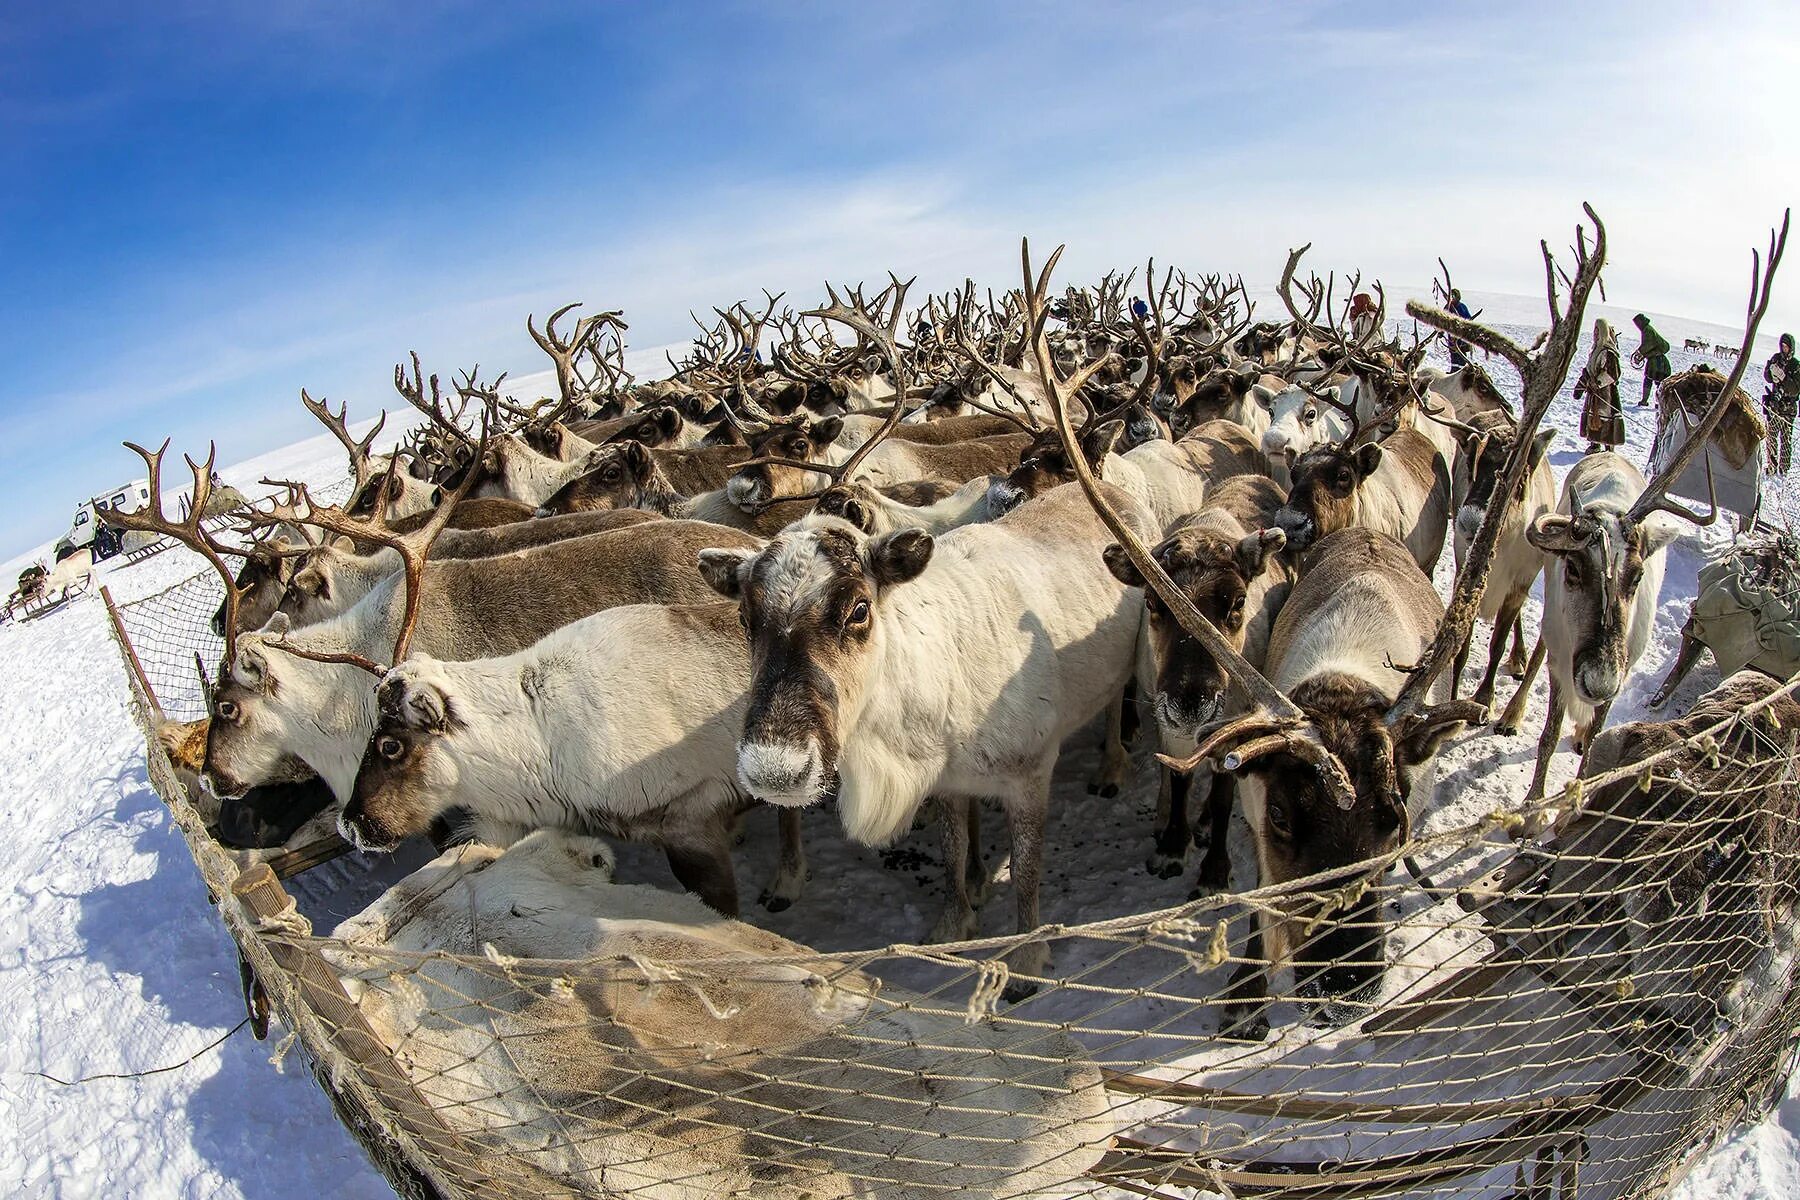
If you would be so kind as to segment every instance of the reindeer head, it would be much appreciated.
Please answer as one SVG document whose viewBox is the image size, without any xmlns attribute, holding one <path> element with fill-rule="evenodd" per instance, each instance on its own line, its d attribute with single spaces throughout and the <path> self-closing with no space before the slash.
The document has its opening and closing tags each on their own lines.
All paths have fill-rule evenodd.
<svg viewBox="0 0 1800 1200">
<path fill-rule="evenodd" d="M 1075 468 L 1069 461 L 1056 430 L 1046 430 L 1036 435 L 1022 453 L 1020 463 L 1006 476 L 993 482 L 989 492 L 990 510 L 996 518 L 1041 494 L 1076 478 Z M 1107 455 L 1113 451 L 1124 430 L 1124 421 L 1113 419 L 1081 430 L 1078 439 L 1088 466 L 1097 476 L 1104 477 L 1103 465 Z"/>
<path fill-rule="evenodd" d="M 596 449 L 586 460 L 586 471 L 557 490 L 537 510 L 538 517 L 585 511 L 604 511 L 636 507 L 645 490 L 654 483 L 658 472 L 649 450 L 641 442 L 629 440 L 609 443 Z"/>
<path fill-rule="evenodd" d="M 1274 524 L 1286 534 L 1288 546 L 1298 552 L 1306 550 L 1328 534 L 1355 523 L 1357 488 L 1378 469 L 1383 457 L 1383 448 L 1375 442 L 1348 448 L 1317 448 L 1301 456 L 1295 466 L 1288 499 L 1275 515 Z"/>
<path fill-rule="evenodd" d="M 290 759 L 284 747 L 291 744 L 293 731 L 314 711 L 319 699 L 312 678 L 314 674 L 269 644 L 285 635 L 290 625 L 285 615 L 277 614 L 260 630 L 239 636 L 236 657 L 226 664 L 212 693 L 202 774 L 212 792 L 222 798 L 242 795 L 253 787 L 282 780 Z"/>
<path fill-rule="evenodd" d="M 1265 389 L 1257 389 L 1259 401 L 1271 412 L 1271 424 L 1262 436 L 1261 447 L 1272 461 L 1281 460 L 1293 467 L 1298 457 L 1319 447 L 1337 443 L 1346 437 L 1350 428 L 1341 409 L 1308 389 L 1295 385 L 1270 395 Z"/>
<path fill-rule="evenodd" d="M 1680 527 L 1671 515 L 1658 511 L 1637 518 L 1609 501 L 1583 501 L 1578 490 L 1571 488 L 1572 514 L 1550 513 L 1540 514 L 1527 529 L 1528 540 L 1540 550 L 1555 557 L 1546 580 L 1546 613 L 1567 625 L 1573 650 L 1571 678 L 1578 700 L 1591 706 L 1616 698 L 1629 671 L 1628 633 L 1647 562 L 1674 540 Z"/>
<path fill-rule="evenodd" d="M 286 540 L 277 538 L 262 546 L 255 546 L 248 550 L 234 581 L 238 594 L 238 610 L 236 619 L 239 631 L 256 629 L 265 623 L 281 604 L 285 590 L 293 572 L 294 556 L 282 552 L 294 549 Z M 210 621 L 212 631 L 221 638 L 226 634 L 227 603 L 223 600 Z"/>
<path fill-rule="evenodd" d="M 680 436 L 685 425 L 683 414 L 671 404 L 662 404 L 648 409 L 618 428 L 605 440 L 609 443 L 636 442 L 646 447 L 653 448 L 670 445 Z"/>
<path fill-rule="evenodd" d="M 1309 726 L 1292 741 L 1264 734 L 1251 717 L 1211 739 L 1221 765 L 1239 774 L 1241 800 L 1255 840 L 1262 885 L 1271 886 L 1392 855 L 1410 834 L 1406 800 L 1418 771 L 1469 716 L 1468 705 L 1450 706 L 1392 723 L 1389 717 L 1392 699 L 1360 678 L 1326 671 L 1304 681 L 1290 693 Z M 1328 912 L 1312 899 L 1294 901 L 1264 927 L 1265 950 L 1273 960 L 1294 959 L 1300 995 L 1345 1000 L 1366 999 L 1379 984 L 1385 964 L 1385 923 L 1376 893 L 1366 892 L 1344 906 Z M 1320 747 L 1335 758 L 1350 782 L 1350 798 L 1326 785 L 1316 760 Z M 1345 876 L 1322 886 L 1320 892 L 1336 898 L 1353 879 Z M 1304 737 L 1308 753 L 1296 754 Z"/>
<path fill-rule="evenodd" d="M 752 458 L 774 457 L 788 461 L 784 463 L 765 462 L 743 467 L 727 480 L 726 493 L 731 503 L 747 511 L 756 511 L 777 500 L 799 496 L 827 485 L 832 481 L 830 475 L 787 464 L 822 462 L 844 427 L 842 419 L 834 417 L 816 421 L 803 416 L 793 420 L 776 423 L 748 438 Z"/>
<path fill-rule="evenodd" d="M 1504 474 L 1517 424 L 1503 412 L 1493 411 L 1474 414 L 1467 423 L 1467 430 L 1456 431 L 1461 451 L 1455 466 L 1454 492 L 1460 499 L 1455 518 L 1457 534 L 1472 540 L 1479 528 L 1496 483 Z M 1532 478 L 1556 432 L 1547 429 L 1533 439 L 1526 471 L 1512 499 L 1514 505 L 1523 500 Z"/>
<path fill-rule="evenodd" d="M 1190 526 L 1173 534 L 1153 550 L 1154 557 L 1175 584 L 1241 653 L 1245 643 L 1250 589 L 1285 545 L 1285 535 L 1278 530 L 1257 531 L 1236 539 L 1216 529 Z M 1156 669 L 1153 708 L 1160 727 L 1172 734 L 1193 738 L 1201 727 L 1222 717 L 1231 676 L 1214 656 L 1184 628 L 1134 566 L 1122 547 L 1113 543 L 1102 554 L 1111 573 L 1128 587 L 1145 588 L 1151 650 Z"/>
<path fill-rule="evenodd" d="M 389 850 L 407 837 L 425 831 L 433 819 L 450 806 L 442 799 L 453 794 L 458 776 L 454 755 L 445 752 L 442 741 L 466 727 L 453 696 L 454 685 L 443 664 L 421 654 L 391 669 L 376 688 L 377 726 L 362 756 L 351 795 L 340 818 L 340 830 L 358 849 Z"/>
<path fill-rule="evenodd" d="M 700 553 L 701 572 L 715 590 L 739 603 L 741 620 L 750 637 L 752 658 L 750 694 L 738 764 L 740 781 L 749 792 L 776 805 L 806 805 L 818 800 L 834 785 L 841 746 L 860 718 L 872 674 L 878 669 L 884 646 L 882 611 L 891 591 L 920 576 L 930 561 L 934 542 L 924 531 L 908 529 L 872 538 L 840 519 L 813 515 L 790 528 L 759 552 L 711 548 Z M 849 830 L 860 841 L 887 842 L 900 830 Z"/>
<path fill-rule="evenodd" d="M 1171 363 L 1170 391 L 1173 398 L 1169 413 L 1170 430 L 1177 438 L 1205 422 L 1223 416 L 1251 393 L 1261 375 L 1261 368 L 1252 364 L 1216 367 L 1200 375 L 1191 359 L 1182 358 Z"/>
</svg>

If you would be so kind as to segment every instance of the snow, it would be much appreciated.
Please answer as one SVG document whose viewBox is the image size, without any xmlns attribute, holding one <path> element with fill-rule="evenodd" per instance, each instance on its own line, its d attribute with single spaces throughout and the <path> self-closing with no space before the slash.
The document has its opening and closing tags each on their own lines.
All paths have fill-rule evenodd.
<svg viewBox="0 0 1800 1200">
<path fill-rule="evenodd" d="M 267 1061 L 274 1048 L 239 1032 L 186 1067 L 140 1079 L 100 1080 L 65 1089 L 37 1076 L 139 1071 L 180 1062 L 230 1030 L 243 1017 L 234 953 L 175 829 L 147 780 L 141 738 L 128 710 L 125 678 L 98 598 L 88 596 L 34 621 L 0 627 L 0 708 L 10 719 L 0 762 L 3 813 L 16 848 L 0 862 L 0 1002 L 12 1017 L 0 1042 L 0 1127 L 19 1131 L 0 1151 L 0 1193 L 28 1196 L 388 1196 L 387 1188 L 334 1118 L 326 1098 L 297 1059 L 278 1072 Z M 1055 810 L 1045 840 L 1044 920 L 1071 924 L 1166 907 L 1183 901 L 1191 879 L 1158 880 L 1143 870 L 1155 794 L 1154 769 L 1141 747 L 1135 786 L 1117 801 L 1088 796 L 1082 780 L 1094 761 L 1092 736 L 1079 735 L 1059 772 Z M 804 900 L 780 915 L 749 908 L 751 920 L 821 950 L 916 940 L 932 920 L 938 900 L 936 835 L 919 830 L 885 852 L 845 844 L 829 811 L 808 811 L 805 830 L 813 873 Z M 1760 1125 L 1730 1135 L 1682 1185 L 1683 1200 L 1733 1200 L 1800 1193 L 1800 1087 L 1791 1082 L 1787 1099 Z M 1522 793 L 1544 704 L 1542 680 L 1521 737 L 1470 736 L 1446 751 L 1426 829 L 1454 826 Z M 1614 721 L 1635 720 L 1671 661 L 1700 565 L 1727 541 L 1724 525 L 1686 535 L 1670 549 L 1656 637 L 1614 712 Z M 254 495 L 263 476 L 327 484 L 342 478 L 342 449 L 324 435 L 223 470 L 224 479 Z M 321 870 L 304 888 L 303 907 L 325 928 L 412 860 L 378 865 L 351 859 Z M 121 602 L 156 591 L 196 571 L 199 560 L 179 548 L 132 566 L 104 563 L 95 572 Z M 739 856 L 741 890 L 752 898 L 774 865 L 774 821 L 755 816 Z M 1564 432 L 1550 455 L 1559 476 L 1578 458 L 1577 407 L 1565 390 L 1547 423 Z M 629 846 L 621 856 L 620 880 L 671 883 L 660 856 Z M 1628 407 L 1629 454 L 1642 463 L 1649 453 L 1652 411 Z M 1106 943 L 1060 946 L 1056 970 L 1070 973 L 1110 953 Z M 1535 312 L 1524 298 L 1475 297 L 1496 321 Z M 1676 694 L 1679 708 L 1718 681 L 1706 660 Z M 1010 930 L 1010 904 L 992 902 L 981 911 L 984 935 Z M 990 864 L 1001 856 L 1003 824 L 990 812 L 985 837 Z M 1552 787 L 1574 771 L 1576 757 L 1565 748 L 1553 765 Z M 1658 321 L 1675 344 L 1694 327 Z M 403 409 L 387 430 L 396 438 L 415 415 Z M 1777 514 L 1797 511 L 1785 488 L 1775 495 Z M 1479 670 L 1485 637 L 1478 637 L 1469 671 Z M 1448 552 L 1437 582 L 1447 590 L 1452 570 Z M 1509 372 L 1495 364 L 1495 380 L 1510 391 Z M 661 349 L 633 357 L 642 372 Z M 1708 342 L 1737 339 L 1708 326 Z M 1697 358 L 1677 350 L 1678 371 Z M 0 569 L 12 573 L 42 549 Z M 121 451 L 120 476 L 136 472 Z M 1129 1015 L 1150 1017 L 1162 1000 Z"/>
</svg>

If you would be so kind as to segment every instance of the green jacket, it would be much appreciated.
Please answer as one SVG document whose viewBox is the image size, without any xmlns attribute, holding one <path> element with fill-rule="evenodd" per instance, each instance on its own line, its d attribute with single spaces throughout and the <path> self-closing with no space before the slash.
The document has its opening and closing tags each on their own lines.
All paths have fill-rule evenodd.
<svg viewBox="0 0 1800 1200">
<path fill-rule="evenodd" d="M 1647 319 L 1633 318 L 1640 334 L 1640 343 L 1633 357 L 1643 363 L 1646 374 L 1651 380 L 1659 382 L 1670 377 L 1672 373 L 1672 367 L 1667 356 L 1671 348 L 1670 343 L 1651 326 Z"/>
</svg>

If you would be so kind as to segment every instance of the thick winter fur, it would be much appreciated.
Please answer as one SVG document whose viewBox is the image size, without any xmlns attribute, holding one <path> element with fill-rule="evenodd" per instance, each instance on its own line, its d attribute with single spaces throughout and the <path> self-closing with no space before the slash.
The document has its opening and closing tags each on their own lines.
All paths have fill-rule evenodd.
<svg viewBox="0 0 1800 1200">
<path fill-rule="evenodd" d="M 1290 548 L 1303 552 L 1332 532 L 1352 527 L 1361 527 L 1386 534 L 1408 547 L 1416 563 L 1428 576 L 1432 572 L 1444 546 L 1450 501 L 1451 465 L 1431 440 L 1409 428 L 1400 428 L 1383 441 L 1345 448 L 1321 447 L 1303 454 L 1295 465 L 1288 499 L 1275 521 L 1286 534 Z"/>
<path fill-rule="evenodd" d="M 510 499 L 534 508 L 542 504 L 565 484 L 589 471 L 602 448 L 598 447 L 568 462 L 539 453 L 517 435 L 503 434 L 492 439 L 480 467 L 482 474 L 472 494 L 477 497 L 497 497 Z"/>
<path fill-rule="evenodd" d="M 1099 1072 L 1066 1035 L 941 1014 L 942 1006 L 749 925 L 723 918 L 689 896 L 611 882 L 611 856 L 598 841 L 540 832 L 504 851 L 463 846 L 410 875 L 367 911 L 337 927 L 329 954 L 355 1002 L 387 1049 L 433 1083 L 439 1116 L 476 1148 L 523 1162 L 579 1196 L 630 1195 L 660 1200 L 739 1196 L 770 1200 L 823 1200 L 879 1193 L 903 1200 L 934 1200 L 939 1196 L 1050 1197 L 1098 1161 L 1115 1131 Z M 472 967 L 487 947 L 510 958 L 582 962 L 560 983 Z M 403 986 L 392 977 L 396 953 L 419 963 Z M 446 1016 L 480 1005 L 481 1022 Z"/>
<path fill-rule="evenodd" d="M 1108 572 L 1099 554 L 1108 538 L 1078 487 L 1056 489 L 993 523 L 964 526 L 938 539 L 912 529 L 873 538 L 838 518 L 816 515 L 788 530 L 760 553 L 709 551 L 702 559 L 707 578 L 724 594 L 738 599 L 751 636 L 754 676 L 739 758 L 739 776 L 749 791 L 776 804 L 806 805 L 825 797 L 835 779 L 839 812 L 849 837 L 864 844 L 885 845 L 906 830 L 928 796 L 943 801 L 949 902 L 932 935 L 939 941 L 973 937 L 976 919 L 965 881 L 967 804 L 993 797 L 1007 810 L 1012 832 L 1012 869 L 1019 930 L 1036 928 L 1043 829 L 1051 774 L 1061 742 L 1118 695 L 1133 666 L 1143 601 Z M 1014 967 L 1032 975 L 1046 968 L 1047 947 L 1036 942 L 1018 951 Z M 1148 519 L 1127 495 L 1109 487 L 1112 502 L 1141 530 Z"/>
<path fill-rule="evenodd" d="M 1349 421 L 1342 410 L 1319 400 L 1303 388 L 1285 384 L 1272 394 L 1265 394 L 1270 423 L 1261 435 L 1261 448 L 1271 461 L 1285 467 L 1291 472 L 1300 456 L 1316 448 L 1337 446 L 1349 435 Z M 1352 386 L 1348 397 L 1340 396 L 1346 403 L 1353 401 L 1355 390 Z"/>
<path fill-rule="evenodd" d="M 934 480 L 958 484 L 975 477 L 1007 470 L 1030 438 L 1023 433 L 1011 433 L 973 439 L 926 442 L 891 438 L 873 449 L 858 467 L 859 477 L 877 485 L 914 480 Z M 845 463 L 857 447 L 840 436 L 850 418 L 813 421 L 803 418 L 792 424 L 772 427 L 752 440 L 752 453 L 826 465 Z M 740 469 L 726 484 L 726 496 L 736 506 L 752 512 L 776 500 L 803 495 L 829 486 L 833 480 L 822 472 L 772 464 L 760 464 Z M 910 432 L 941 430 L 954 423 L 949 421 L 904 427 Z"/>
<path fill-rule="evenodd" d="M 689 522 L 655 522 L 492 558 L 426 564 L 414 648 L 437 658 L 465 659 L 511 653 L 588 614 L 622 604 L 699 602 L 712 597 L 690 564 L 701 548 L 719 546 L 751 548 L 759 543 L 738 531 Z M 315 662 L 282 652 L 274 643 L 284 640 L 314 651 L 355 653 L 380 661 L 390 654 L 402 615 L 398 576 L 389 576 L 346 613 L 285 635 L 276 628 L 240 636 L 238 657 L 215 691 L 205 767 L 214 792 L 233 795 L 267 779 L 290 754 L 302 759 L 323 777 L 340 799 L 349 798 L 357 766 L 376 719 L 371 676 L 353 666 Z"/>
<path fill-rule="evenodd" d="M 1465 423 L 1471 423 L 1474 416 L 1488 412 L 1497 412 L 1513 418 L 1512 405 L 1500 392 L 1482 367 L 1470 362 L 1457 370 L 1429 380 L 1429 389 L 1449 402 L 1457 419 Z"/>
<path fill-rule="evenodd" d="M 294 626 L 309 625 L 346 611 L 383 579 L 401 569 L 399 552 L 385 547 L 368 554 L 357 554 L 345 539 L 331 539 L 299 560 L 276 610 L 286 613 Z M 612 512 L 584 512 L 549 519 L 517 522 L 488 529 L 443 531 L 429 548 L 432 561 L 475 559 L 516 552 L 576 537 L 617 529 L 657 519 L 655 514 L 632 509 Z"/>
<path fill-rule="evenodd" d="M 747 447 L 733 446 L 663 451 L 633 441 L 610 443 L 589 460 L 590 469 L 549 496 L 538 509 L 539 516 L 628 508 L 643 508 L 667 513 L 682 499 L 722 487 L 739 465 L 751 455 Z"/>
<path fill-rule="evenodd" d="M 1269 427 L 1271 417 L 1269 403 L 1275 393 L 1261 384 L 1261 368 L 1253 363 L 1217 367 L 1202 376 L 1196 376 L 1191 362 L 1185 366 L 1178 364 L 1171 372 L 1171 403 L 1169 409 L 1170 431 L 1177 439 L 1214 420 L 1229 420 L 1243 426 L 1253 438 L 1260 438 Z"/>
<path fill-rule="evenodd" d="M 947 496 L 930 504 L 912 505 L 893 499 L 882 490 L 861 482 L 834 486 L 818 499 L 816 511 L 841 517 L 869 534 L 882 534 L 905 528 L 917 528 L 936 535 L 964 525 L 990 520 L 995 515 L 989 503 L 990 488 L 997 476 L 976 476 Z"/>
<path fill-rule="evenodd" d="M 1472 698 L 1479 703 L 1491 705 L 1501 654 L 1509 635 L 1514 638 L 1512 674 L 1522 676 L 1525 666 L 1521 612 L 1546 559 L 1525 534 L 1536 517 L 1553 509 L 1558 499 L 1555 484 L 1545 453 L 1556 431 L 1539 434 L 1529 451 L 1530 458 L 1522 487 L 1503 511 L 1503 521 L 1491 558 L 1479 616 L 1493 623 L 1486 671 Z M 1461 454 L 1457 455 L 1453 485 L 1455 559 L 1460 571 L 1506 463 L 1516 432 L 1516 423 L 1501 411 L 1475 413 L 1468 422 L 1478 433 L 1464 436 Z M 1451 676 L 1454 695 L 1470 650 L 1466 639 L 1455 661 Z"/>
<path fill-rule="evenodd" d="M 1272 626 L 1291 589 L 1295 573 L 1282 553 L 1286 536 L 1269 526 L 1285 495 L 1274 481 L 1259 475 L 1229 479 L 1212 491 L 1206 504 L 1154 549 L 1155 558 L 1179 588 L 1255 668 L 1263 668 Z M 1192 752 L 1199 729 L 1228 715 L 1229 674 L 1181 625 L 1153 590 L 1145 588 L 1146 631 L 1137 674 L 1141 691 L 1148 694 L 1164 754 L 1184 757 Z M 1233 780 L 1201 769 L 1197 779 L 1171 772 L 1161 767 L 1160 823 L 1148 869 L 1165 878 L 1181 873 L 1190 839 L 1189 806 L 1190 782 L 1197 782 L 1200 796 L 1211 798 L 1211 840 L 1199 873 L 1199 892 L 1223 891 L 1229 881 L 1230 863 L 1226 841 L 1232 804 Z M 1119 546 L 1107 547 L 1106 563 L 1123 584 L 1143 588 L 1144 580 Z"/>
<path fill-rule="evenodd" d="M 1271 633 L 1265 674 L 1298 705 L 1349 773 L 1357 794 L 1353 808 L 1343 811 L 1320 785 L 1314 767 L 1280 751 L 1252 760 L 1240 773 L 1238 796 L 1256 848 L 1260 883 L 1266 886 L 1361 862 L 1392 851 L 1408 836 L 1407 798 L 1442 741 L 1460 725 L 1389 728 L 1384 717 L 1407 676 L 1394 665 L 1419 662 L 1443 614 L 1443 601 L 1404 548 L 1386 535 L 1357 527 L 1332 533 L 1313 549 Z M 1365 1000 L 1378 988 L 1384 966 L 1385 923 L 1377 896 L 1367 895 L 1332 916 L 1307 939 L 1302 929 L 1310 913 L 1302 903 L 1258 917 L 1261 951 L 1272 966 L 1294 961 L 1300 994 Z M 1440 677 L 1433 699 L 1447 696 L 1447 682 Z"/>
<path fill-rule="evenodd" d="M 1096 475 L 1128 494 L 1149 514 L 1160 536 L 1203 505 L 1208 487 L 1238 475 L 1267 474 L 1267 461 L 1245 429 L 1232 421 L 1213 421 L 1195 429 L 1178 442 L 1150 441 L 1123 455 L 1112 453 L 1123 426 L 1114 419 L 1086 432 L 1080 440 L 1084 455 Z M 1053 431 L 1038 435 L 1024 451 L 1016 468 L 989 489 L 989 508 L 1003 513 L 1076 477 L 1058 436 Z"/>
<path fill-rule="evenodd" d="M 1654 512 L 1634 524 L 1626 516 L 1646 486 L 1641 472 L 1623 456 L 1606 451 L 1586 456 L 1568 473 L 1555 514 L 1540 515 L 1528 528 L 1531 543 L 1552 556 L 1546 577 L 1542 633 L 1551 683 L 1550 703 L 1530 797 L 1542 797 L 1549 760 L 1559 739 L 1565 714 L 1573 723 L 1577 747 L 1585 747 L 1646 647 L 1652 632 L 1664 569 L 1663 550 L 1679 535 L 1679 521 L 1666 513 Z"/>
<path fill-rule="evenodd" d="M 478 840 L 506 844 L 532 829 L 548 828 L 649 842 L 665 849 L 677 879 L 721 912 L 736 915 L 737 895 L 729 846 L 731 819 L 742 806 L 733 771 L 749 681 L 749 651 L 732 605 L 713 603 L 697 606 L 625 605 L 587 616 L 510 655 L 455 663 L 418 655 L 392 669 L 375 690 L 379 716 L 341 820 L 346 837 L 365 848 L 390 849 L 454 807 L 472 814 Z M 795 900 L 805 867 L 796 863 L 794 877 L 779 889 L 782 901 Z"/>
</svg>

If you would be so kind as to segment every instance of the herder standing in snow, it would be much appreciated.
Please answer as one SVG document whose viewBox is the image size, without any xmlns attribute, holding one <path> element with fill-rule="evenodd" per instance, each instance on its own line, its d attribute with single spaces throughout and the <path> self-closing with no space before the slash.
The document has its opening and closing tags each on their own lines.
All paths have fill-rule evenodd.
<svg viewBox="0 0 1800 1200">
<path fill-rule="evenodd" d="M 1466 365 L 1469 343 L 1454 337 L 1447 338 L 1451 365 L 1453 370 Z M 1445 305 L 1446 311 L 1466 319 L 1472 319 L 1472 314 L 1462 300 L 1459 289 L 1452 288 L 1448 293 Z"/>
<path fill-rule="evenodd" d="M 1586 397 L 1580 421 L 1580 432 L 1588 441 L 1587 452 L 1592 453 L 1621 444 L 1626 440 L 1625 424 L 1619 397 L 1618 382 L 1622 371 L 1616 333 L 1605 319 L 1596 319 L 1593 346 L 1574 393 L 1577 398 Z"/>
<path fill-rule="evenodd" d="M 1769 427 L 1767 446 L 1768 468 L 1771 474 L 1787 475 L 1791 462 L 1791 440 L 1797 411 L 1800 407 L 1800 360 L 1795 357 L 1795 340 L 1793 334 L 1783 333 L 1779 340 L 1778 352 L 1766 362 L 1764 374 L 1769 386 L 1763 399 L 1764 415 Z"/>
<path fill-rule="evenodd" d="M 1669 342 L 1652 327 L 1647 316 L 1639 313 L 1633 319 L 1640 332 L 1640 342 L 1631 359 L 1633 365 L 1643 367 L 1643 386 L 1639 407 L 1649 407 L 1652 388 L 1670 377 L 1672 369 L 1668 355 L 1671 348 Z"/>
</svg>

